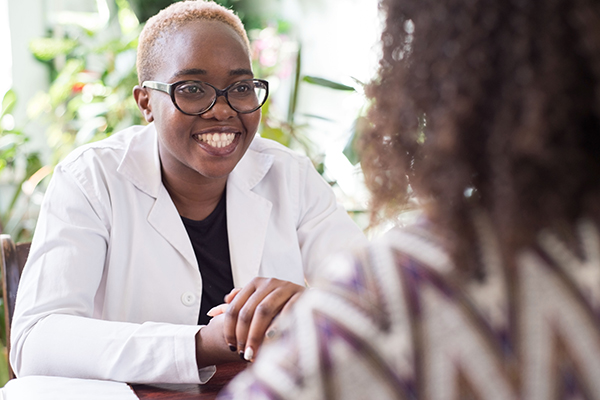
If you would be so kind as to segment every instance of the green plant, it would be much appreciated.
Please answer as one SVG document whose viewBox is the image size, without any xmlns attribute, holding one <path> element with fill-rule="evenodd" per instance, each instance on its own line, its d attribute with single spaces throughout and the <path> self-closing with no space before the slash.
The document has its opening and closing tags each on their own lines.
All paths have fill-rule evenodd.
<svg viewBox="0 0 600 400">
<path fill-rule="evenodd" d="M 125 0 L 117 0 L 118 18 L 113 19 L 120 34 L 107 35 L 104 30 L 91 31 L 81 26 L 64 27 L 65 36 L 40 38 L 30 42 L 30 50 L 37 59 L 48 66 L 51 83 L 48 91 L 38 93 L 28 104 L 29 119 L 46 128 L 45 147 L 40 149 L 39 140 L 33 140 L 35 134 L 24 129 L 7 128 L 7 123 L 0 125 L 0 182 L 3 194 L 0 210 L 0 227 L 17 241 L 29 241 L 37 218 L 37 211 L 32 196 L 43 193 L 45 180 L 59 161 L 74 148 L 82 144 L 103 138 L 126 126 L 143 122 L 131 94 L 131 89 L 137 82 L 135 71 L 135 58 L 139 25 Z M 16 102 L 16 94 L 10 90 L 4 97 L 0 118 L 6 122 Z M 32 142 L 38 142 L 37 150 Z"/>
<path fill-rule="evenodd" d="M 279 22 L 260 29 L 249 30 L 249 36 L 252 44 L 253 56 L 253 69 L 255 74 L 270 81 L 275 86 L 289 85 L 289 95 L 288 99 L 276 98 L 272 95 L 262 109 L 261 125 L 259 131 L 261 136 L 277 141 L 285 146 L 299 151 L 307 155 L 321 174 L 324 172 L 323 155 L 318 147 L 305 133 L 310 126 L 306 123 L 298 123 L 296 119 L 300 83 L 304 81 L 310 83 L 301 73 L 302 57 L 302 49 L 298 42 L 293 39 L 287 34 L 288 26 L 285 22 Z"/>
<path fill-rule="evenodd" d="M 43 168 L 39 153 L 29 145 L 30 139 L 25 132 L 19 129 L 15 129 L 11 113 L 18 101 L 14 90 L 10 90 L 4 96 L 0 116 L 0 184 L 2 188 L 2 206 L 0 210 L 0 231 L 10 234 L 17 241 L 30 241 L 33 227 L 28 218 L 29 195 L 32 195 L 30 178 Z"/>
<path fill-rule="evenodd" d="M 74 148 L 82 144 L 101 139 L 129 125 L 143 123 L 141 116 L 131 95 L 131 90 L 137 83 L 135 67 L 137 40 L 140 27 L 126 1 L 117 1 L 119 19 L 116 22 L 118 35 L 107 35 L 102 31 L 89 31 L 81 27 L 72 26 L 66 31 L 67 37 L 52 40 L 58 43 L 52 47 L 53 53 L 39 42 L 45 43 L 48 38 L 41 38 L 31 43 L 30 48 L 36 58 L 48 64 L 53 79 L 48 91 L 40 93 L 34 98 L 29 108 L 32 118 L 39 120 L 47 127 L 47 137 L 52 156 L 49 163 L 53 166 Z"/>
</svg>

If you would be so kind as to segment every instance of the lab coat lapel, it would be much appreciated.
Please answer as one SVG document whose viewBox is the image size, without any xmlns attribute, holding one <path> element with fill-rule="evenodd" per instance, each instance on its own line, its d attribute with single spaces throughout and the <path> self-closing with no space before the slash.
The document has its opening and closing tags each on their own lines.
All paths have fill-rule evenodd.
<svg viewBox="0 0 600 400">
<path fill-rule="evenodd" d="M 177 210 L 161 179 L 160 161 L 158 153 L 158 143 L 156 130 L 154 124 L 150 124 L 137 133 L 131 142 L 117 170 L 133 183 L 139 189 L 155 199 L 155 202 L 148 215 L 148 223 L 167 241 L 193 266 L 197 266 L 196 258 L 188 236 Z"/>
<path fill-rule="evenodd" d="M 192 247 L 191 243 L 180 216 L 172 200 L 165 187 L 161 186 L 157 197 L 148 217 L 148 221 L 164 239 L 168 241 L 187 261 L 191 265 L 197 267 L 197 260 Z"/>
<path fill-rule="evenodd" d="M 235 287 L 240 287 L 246 284 L 253 278 L 258 276 L 272 207 L 273 203 L 251 190 L 265 177 L 273 162 L 273 156 L 254 151 L 251 146 L 243 158 L 229 176 L 227 186 L 227 221 L 231 263 L 234 282 Z"/>
</svg>

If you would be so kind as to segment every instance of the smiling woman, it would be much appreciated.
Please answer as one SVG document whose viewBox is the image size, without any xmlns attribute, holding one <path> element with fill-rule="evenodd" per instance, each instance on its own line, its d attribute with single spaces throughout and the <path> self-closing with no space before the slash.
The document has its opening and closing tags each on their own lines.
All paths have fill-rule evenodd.
<svg viewBox="0 0 600 400">
<path fill-rule="evenodd" d="M 135 87 L 134 96 L 147 121 L 156 123 L 163 171 L 163 180 L 181 215 L 198 220 L 206 218 L 221 198 L 228 176 L 245 153 L 254 138 L 260 121 L 260 113 L 255 110 L 249 113 L 240 113 L 230 106 L 225 96 L 216 96 L 213 106 L 196 115 L 184 114 L 174 101 L 182 96 L 168 96 L 161 92 Z M 161 82 L 173 82 L 201 79 L 221 88 L 237 85 L 239 81 L 253 78 L 250 60 L 250 51 L 246 41 L 230 24 L 212 20 L 199 23 L 184 22 L 176 31 L 168 28 L 166 33 L 156 38 L 152 53 L 160 52 L 166 61 L 160 65 L 153 65 L 150 71 L 144 71 L 144 60 L 138 61 L 138 74 L 140 78 L 148 76 Z M 211 146 L 212 141 L 199 140 L 202 136 L 228 133 L 235 134 L 233 142 L 224 148 Z M 203 203 L 204 207 L 198 207 L 198 202 Z M 139 59 L 145 54 L 142 49 Z M 195 188 L 189 184 L 198 183 Z M 189 192 L 196 189 L 197 194 Z M 153 21 L 149 20 L 150 29 Z"/>
<path fill-rule="evenodd" d="M 106 139 L 77 149 L 57 166 L 45 198 L 19 290 L 13 323 L 11 361 L 17 375 L 54 375 L 138 382 L 204 383 L 214 374 L 214 365 L 241 359 L 251 360 L 258 351 L 274 318 L 295 301 L 312 275 L 331 254 L 367 241 L 360 230 L 336 201 L 335 195 L 307 158 L 269 140 L 256 136 L 262 106 L 268 94 L 268 82 L 253 78 L 248 40 L 239 19 L 230 11 L 212 2 L 195 0 L 175 3 L 149 20 L 140 37 L 138 57 L 139 84 L 132 89 L 135 100 L 148 125 L 130 127 Z M 217 305 L 226 312 L 210 318 L 207 313 Z"/>
</svg>

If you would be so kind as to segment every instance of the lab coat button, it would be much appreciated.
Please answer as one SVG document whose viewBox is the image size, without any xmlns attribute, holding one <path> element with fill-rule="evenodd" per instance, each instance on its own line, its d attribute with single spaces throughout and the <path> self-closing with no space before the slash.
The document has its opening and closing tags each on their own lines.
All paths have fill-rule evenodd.
<svg viewBox="0 0 600 400">
<path fill-rule="evenodd" d="M 181 299 L 182 303 L 186 306 L 192 306 L 196 304 L 196 297 L 194 293 L 190 292 L 184 292 L 181 297 Z"/>
</svg>

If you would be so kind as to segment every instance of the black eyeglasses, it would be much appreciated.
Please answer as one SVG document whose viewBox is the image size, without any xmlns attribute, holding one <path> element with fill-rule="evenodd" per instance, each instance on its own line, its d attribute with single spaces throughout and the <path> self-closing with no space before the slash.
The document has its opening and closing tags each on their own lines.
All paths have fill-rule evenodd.
<svg viewBox="0 0 600 400">
<path fill-rule="evenodd" d="M 210 110 L 216 102 L 219 96 L 224 96 L 231 108 L 239 113 L 250 113 L 256 111 L 265 103 L 268 96 L 268 81 L 257 79 L 248 79 L 236 82 L 221 90 L 206 82 L 190 80 L 176 82 L 171 84 L 153 81 L 143 81 L 142 87 L 158 90 L 169 94 L 175 107 L 184 114 L 191 115 L 200 115 Z"/>
</svg>

